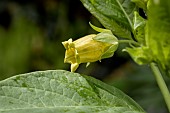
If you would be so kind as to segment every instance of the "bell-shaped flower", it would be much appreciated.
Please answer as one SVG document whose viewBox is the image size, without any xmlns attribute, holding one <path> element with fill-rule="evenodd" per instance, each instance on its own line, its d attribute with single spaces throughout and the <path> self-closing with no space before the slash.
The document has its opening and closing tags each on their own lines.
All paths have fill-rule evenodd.
<svg viewBox="0 0 170 113">
<path fill-rule="evenodd" d="M 83 63 L 87 63 L 94 62 L 99 60 L 99 61 L 104 58 L 107 58 L 112 57 L 118 46 L 118 41 L 116 37 L 112 34 L 110 30 L 103 29 L 99 28 L 101 32 L 102 29 L 102 32 L 96 35 L 97 34 L 93 34 L 85 36 L 74 41 L 71 40 L 73 39 L 70 39 L 67 41 L 62 42 L 62 43 L 66 50 L 65 54 L 64 63 L 70 63 L 71 65 L 71 71 L 73 72 L 78 68 L 79 64 Z M 96 27 L 92 25 L 90 25 L 96 28 L 93 29 L 99 29 Z"/>
</svg>

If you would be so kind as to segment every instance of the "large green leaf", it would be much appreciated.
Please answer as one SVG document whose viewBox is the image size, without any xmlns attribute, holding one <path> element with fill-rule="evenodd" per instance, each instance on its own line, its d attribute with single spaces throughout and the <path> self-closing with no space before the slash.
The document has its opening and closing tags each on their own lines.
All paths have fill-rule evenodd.
<svg viewBox="0 0 170 113">
<path fill-rule="evenodd" d="M 91 77 L 65 71 L 59 70 L 53 70 L 49 71 L 44 71 L 36 72 L 25 74 L 15 76 L 0 82 L 0 113 L 58 113 L 63 113 L 67 112 L 72 113 L 101 113 L 133 113 L 142 113 L 144 112 L 141 107 L 126 95 L 119 90 L 102 82 Z"/>
<path fill-rule="evenodd" d="M 162 69 L 168 71 L 168 69 L 170 74 L 170 0 L 151 0 L 149 1 L 148 14 L 148 21 L 147 25 L 148 33 L 146 38 L 147 44 L 147 45 L 152 52 L 153 54 L 154 61 L 161 65 Z"/>
<path fill-rule="evenodd" d="M 133 26 L 132 28 L 133 13 L 136 9 L 136 8 L 135 4 L 130 1 L 132 0 L 81 0 L 81 1 L 86 8 L 103 24 L 103 26 L 107 28 L 108 29 L 112 30 L 113 34 L 119 37 L 126 38 L 131 38 L 131 33 Z"/>
</svg>

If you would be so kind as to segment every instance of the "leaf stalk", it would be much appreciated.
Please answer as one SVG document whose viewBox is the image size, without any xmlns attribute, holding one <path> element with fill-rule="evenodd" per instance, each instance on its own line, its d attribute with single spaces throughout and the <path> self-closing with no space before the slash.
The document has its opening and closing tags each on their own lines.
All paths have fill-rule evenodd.
<svg viewBox="0 0 170 113">
<path fill-rule="evenodd" d="M 118 40 L 119 43 L 126 43 L 133 44 L 137 46 L 141 46 L 140 45 L 139 43 L 132 40 Z"/>
</svg>

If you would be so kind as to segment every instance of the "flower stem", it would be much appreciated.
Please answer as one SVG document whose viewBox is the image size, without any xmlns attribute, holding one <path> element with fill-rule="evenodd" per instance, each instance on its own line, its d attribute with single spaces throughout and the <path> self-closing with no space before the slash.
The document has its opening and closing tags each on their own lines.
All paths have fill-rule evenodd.
<svg viewBox="0 0 170 113">
<path fill-rule="evenodd" d="M 120 40 L 117 42 L 122 43 L 128 43 L 133 44 L 139 46 L 141 45 L 139 43 L 132 40 Z"/>
<path fill-rule="evenodd" d="M 168 109 L 170 113 L 170 94 L 165 82 L 156 64 L 155 63 L 151 63 L 150 65 L 153 72 L 158 85 L 161 91 L 163 96 L 168 108 Z"/>
</svg>

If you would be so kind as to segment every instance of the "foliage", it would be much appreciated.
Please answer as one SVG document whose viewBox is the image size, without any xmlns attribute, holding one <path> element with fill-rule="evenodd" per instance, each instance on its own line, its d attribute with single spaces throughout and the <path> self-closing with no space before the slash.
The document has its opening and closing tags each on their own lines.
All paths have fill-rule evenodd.
<svg viewBox="0 0 170 113">
<path fill-rule="evenodd" d="M 32 112 L 47 113 L 54 113 L 58 112 L 63 113 L 67 112 L 76 113 L 83 112 L 87 113 L 106 112 L 110 113 L 117 112 L 122 113 L 126 112 L 141 113 L 145 112 L 131 99 L 126 95 L 119 90 L 91 77 L 74 73 L 69 72 L 60 70 L 54 71 L 44 71 L 30 73 L 16 76 L 5 80 L 0 82 L 0 102 L 4 104 L 0 104 L 0 112 L 7 113 L 28 113 Z"/>
<path fill-rule="evenodd" d="M 118 44 L 127 43 L 130 45 L 122 50 L 128 52 L 134 61 L 140 65 L 149 64 L 153 71 L 158 84 L 162 92 L 164 98 L 170 112 L 170 97 L 168 89 L 159 70 L 166 74 L 170 73 L 170 43 L 168 39 L 170 35 L 169 31 L 170 21 L 169 15 L 170 11 L 170 1 L 162 0 L 97 0 L 80 0 L 83 4 L 101 23 L 106 29 L 96 27 L 90 24 L 92 28 L 101 33 L 94 35 L 89 35 L 75 41 L 69 40 L 62 43 L 66 49 L 65 60 L 71 59 L 66 63 L 71 63 L 71 71 L 75 71 L 80 63 L 92 62 L 106 58 L 112 57 L 117 48 Z M 22 75 L 18 75 L 0 82 L 0 99 L 3 104 L 0 104 L 0 108 L 1 112 L 33 112 L 31 111 L 40 112 L 111 112 L 133 112 L 137 113 L 144 112 L 141 107 L 137 104 L 129 97 L 117 89 L 88 76 L 78 74 L 64 71 L 58 71 L 49 71 L 29 73 Z M 146 19 L 140 14 L 140 8 L 145 13 Z M 99 51 L 93 56 L 94 50 Z M 90 41 L 86 39 L 90 37 Z M 88 48 L 92 46 L 92 48 Z"/>
<path fill-rule="evenodd" d="M 129 38 L 130 36 L 126 34 L 127 35 L 123 34 L 128 32 L 122 32 L 126 27 L 126 31 L 128 31 L 132 32 L 134 37 L 139 44 L 141 46 L 132 46 L 134 47 L 124 49 L 124 51 L 126 51 L 131 55 L 135 62 L 141 65 L 142 64 L 147 64 L 154 61 L 161 65 L 161 66 L 165 72 L 169 73 L 170 61 L 170 57 L 168 57 L 170 54 L 170 46 L 168 38 L 170 37 L 169 28 L 170 23 L 169 14 L 169 8 L 170 4 L 169 1 L 163 0 L 157 2 L 153 0 L 149 1 L 151 2 L 147 5 L 147 1 L 143 1 L 139 2 L 139 0 L 135 0 L 134 3 L 129 0 L 122 1 L 120 0 L 114 0 L 116 1 L 108 0 L 81 0 L 85 7 L 97 18 L 98 18 L 101 23 L 108 29 L 112 30 L 113 34 L 120 38 Z M 144 11 L 146 6 L 147 10 L 148 20 L 146 20 L 139 15 L 137 11 L 139 10 L 138 6 L 143 6 L 141 7 Z M 122 27 L 119 30 L 117 26 L 118 25 Z M 162 26 L 161 29 L 156 26 Z M 163 13 L 160 12 L 165 12 Z M 163 18 L 164 20 L 161 19 Z"/>
<path fill-rule="evenodd" d="M 113 33 L 114 34 L 119 37 L 128 38 L 132 38 L 130 31 L 132 31 L 132 27 L 133 13 L 136 9 L 136 5 L 129 0 L 124 0 L 126 1 L 120 0 L 106 0 L 108 1 L 102 0 L 81 0 L 85 7 L 103 24 L 104 28 L 105 26 L 108 30 L 109 28 Z"/>
<path fill-rule="evenodd" d="M 146 42 L 148 47 L 151 51 L 153 58 L 153 60 L 159 64 L 166 72 L 170 76 L 170 41 L 169 39 L 170 35 L 169 30 L 170 32 L 170 16 L 169 18 L 170 12 L 170 1 L 168 0 L 161 0 L 159 1 L 150 1 L 149 5 L 148 18 L 148 23 L 146 27 L 147 27 L 148 32 L 146 35 Z"/>
</svg>

